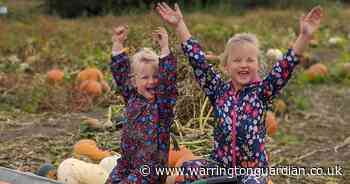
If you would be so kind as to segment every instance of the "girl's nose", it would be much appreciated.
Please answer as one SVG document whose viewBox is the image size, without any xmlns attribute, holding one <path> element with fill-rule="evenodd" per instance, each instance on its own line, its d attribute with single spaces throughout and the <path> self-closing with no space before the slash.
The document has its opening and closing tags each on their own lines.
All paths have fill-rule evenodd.
<svg viewBox="0 0 350 184">
<path fill-rule="evenodd" d="M 247 61 L 243 61 L 239 64 L 241 65 L 239 66 L 244 68 L 248 66 L 248 65 Z"/>
</svg>

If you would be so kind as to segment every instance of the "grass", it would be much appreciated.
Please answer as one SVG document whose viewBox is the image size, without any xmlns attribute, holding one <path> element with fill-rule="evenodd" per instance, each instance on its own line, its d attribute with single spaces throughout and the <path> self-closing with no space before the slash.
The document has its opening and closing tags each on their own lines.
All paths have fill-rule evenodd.
<svg viewBox="0 0 350 184">
<path fill-rule="evenodd" d="M 133 54 L 139 47 L 156 47 L 150 36 L 151 31 L 158 26 L 164 26 L 157 15 L 153 12 L 142 15 L 122 16 L 117 17 L 108 15 L 101 17 L 73 19 L 61 19 L 54 16 L 49 16 L 38 13 L 31 13 L 39 3 L 35 0 L 30 4 L 21 2 L 17 7 L 10 3 L 9 7 L 15 16 L 1 17 L 0 28 L 4 34 L 0 34 L 0 43 L 1 63 L 0 67 L 5 74 L 15 73 L 14 78 L 19 82 L 3 87 L 7 89 L 13 87 L 26 90 L 26 85 L 21 85 L 21 81 L 30 86 L 24 95 L 17 90 L 10 94 L 10 98 L 25 99 L 21 96 L 28 96 L 32 97 L 30 101 L 25 101 L 32 105 L 16 107 L 29 112 L 37 112 L 44 108 L 39 106 L 49 95 L 44 81 L 46 72 L 52 68 L 62 68 L 65 72 L 65 87 L 72 86 L 76 75 L 81 69 L 91 66 L 101 69 L 104 73 L 109 83 L 113 83 L 108 66 L 111 48 L 111 31 L 114 26 L 128 23 L 130 27 L 130 32 L 127 44 Z M 281 10 L 255 9 L 253 14 L 248 12 L 240 16 L 213 15 L 200 13 L 187 14 L 185 11 L 185 18 L 194 36 L 200 40 L 205 50 L 209 50 L 219 53 L 223 51 L 226 42 L 233 34 L 241 32 L 250 32 L 258 34 L 261 44 L 261 49 L 263 53 L 269 48 L 278 48 L 286 50 L 290 42 L 295 39 L 298 28 L 298 17 L 302 12 L 298 10 Z M 326 11 L 338 17 L 326 17 L 320 32 L 316 36 L 320 44 L 311 50 L 326 46 L 328 39 L 341 30 L 340 36 L 345 38 L 347 27 L 346 21 L 350 11 L 338 5 L 326 7 Z M 203 127 L 203 117 L 208 117 L 201 105 L 196 105 L 204 96 L 197 92 L 191 103 L 185 100 L 178 105 L 182 107 L 192 103 L 191 110 L 184 108 L 187 114 L 181 117 L 186 122 L 193 118 L 200 117 L 201 127 Z M 170 42 L 175 53 L 180 56 L 180 68 L 190 71 L 179 47 L 179 42 L 175 36 L 174 32 L 170 31 Z M 193 81 L 183 81 L 180 76 L 179 82 L 185 82 L 184 86 L 180 90 L 180 94 L 184 91 L 198 91 Z M 344 42 L 337 48 L 342 50 L 341 60 L 347 61 L 349 57 L 346 51 L 346 46 L 348 42 Z M 67 97 L 43 104 L 53 103 L 58 104 L 69 101 L 69 95 L 63 95 Z M 22 62 L 29 65 L 29 72 L 20 71 Z M 180 75 L 193 77 L 179 70 Z M 295 83 L 301 85 L 306 82 L 301 80 Z M 302 99 L 298 106 L 304 107 Z M 256 17 L 265 17 L 257 22 Z M 25 10 L 26 5 L 34 8 Z M 65 91 L 61 93 L 70 93 L 69 88 Z M 340 77 L 333 72 L 332 76 Z M 17 62 L 10 58 L 18 58 Z M 29 77 L 33 80 L 23 80 Z M 23 11 L 23 15 L 17 13 Z M 199 112 L 195 109 L 203 109 Z"/>
<path fill-rule="evenodd" d="M 114 16 L 110 15 L 92 18 L 66 19 L 41 14 L 39 10 L 23 8 L 34 4 L 28 5 L 21 1 L 23 4 L 9 6 L 9 10 L 13 10 L 9 17 L 0 17 L 0 113 L 6 117 L 15 118 L 15 114 L 20 114 L 26 112 L 37 114 L 54 112 L 69 113 L 76 108 L 74 89 L 75 77 L 80 70 L 89 66 L 94 66 L 102 70 L 108 82 L 112 85 L 113 81 L 108 66 L 111 48 L 111 30 L 116 25 L 128 23 L 130 27 L 130 32 L 127 44 L 131 55 L 138 48 L 146 46 L 156 48 L 150 37 L 151 30 L 164 25 L 155 13 L 136 14 L 125 16 Z M 262 59 L 266 61 L 264 54 L 269 48 L 278 48 L 285 51 L 288 47 L 289 42 L 296 38 L 298 29 L 298 18 L 302 11 L 297 9 L 282 10 L 256 9 L 240 15 L 222 15 L 196 12 L 192 13 L 184 12 L 187 23 L 194 36 L 200 40 L 205 50 L 210 50 L 220 54 L 223 50 L 226 42 L 233 34 L 241 32 L 249 32 L 256 33 L 261 43 Z M 288 112 L 308 112 L 314 108 L 309 96 L 303 93 L 304 88 L 317 94 L 316 87 L 325 86 L 350 85 L 349 75 L 341 71 L 342 64 L 350 61 L 348 34 L 350 30 L 347 19 L 350 15 L 350 9 L 337 5 L 324 7 L 327 14 L 320 30 L 315 37 L 318 43 L 307 50 L 311 53 L 323 58 L 318 61 L 328 66 L 330 75 L 316 82 L 309 82 L 303 73 L 307 68 L 298 67 L 289 83 L 282 93 L 282 99 L 288 103 Z M 194 80 L 191 69 L 179 46 L 180 42 L 173 31 L 168 26 L 172 51 L 179 57 L 178 82 L 179 97 L 176 109 L 177 113 L 173 130 L 180 138 L 180 142 L 193 150 L 196 154 L 207 155 L 211 149 L 212 141 L 212 127 L 214 123 L 209 102 L 205 97 Z M 79 138 L 93 138 L 103 147 L 118 151 L 119 140 L 114 130 L 101 132 L 89 129 L 81 124 Z M 113 116 L 120 114 L 120 106 L 123 102 L 120 96 L 111 92 L 88 104 L 84 111 L 93 111 L 97 109 L 107 112 L 109 107 L 113 104 L 112 109 Z M 276 141 L 270 145 L 277 150 L 281 147 L 291 145 L 296 147 L 301 146 L 307 141 L 290 133 L 283 128 L 273 137 Z M 56 148 L 55 143 L 49 142 L 45 146 L 51 154 L 57 165 L 67 154 L 68 150 L 67 143 L 62 141 Z M 46 83 L 46 71 L 56 67 L 65 71 L 65 79 L 62 85 L 51 86 Z M 335 35 L 346 39 L 341 44 L 334 46 L 329 45 L 328 40 Z M 22 70 L 23 63 L 29 64 L 29 69 Z M 287 158 L 282 158 L 282 163 L 289 163 Z M 273 158 L 272 162 L 279 162 L 277 158 Z M 285 116 L 279 116 L 282 123 Z M 69 145 L 73 145 L 74 140 L 70 140 Z M 218 69 L 218 63 L 212 62 Z M 256 17 L 263 17 L 257 21 Z M 273 63 L 268 63 L 270 68 Z"/>
</svg>

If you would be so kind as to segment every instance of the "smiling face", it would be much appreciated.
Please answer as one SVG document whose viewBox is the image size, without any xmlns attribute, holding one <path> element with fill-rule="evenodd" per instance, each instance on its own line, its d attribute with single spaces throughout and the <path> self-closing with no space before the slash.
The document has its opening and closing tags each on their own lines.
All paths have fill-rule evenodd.
<svg viewBox="0 0 350 184">
<path fill-rule="evenodd" d="M 150 63 L 140 62 L 135 66 L 134 77 L 134 85 L 137 90 L 137 92 L 149 100 L 154 100 L 155 98 L 156 87 L 157 87 L 159 83 L 158 76 L 158 67 L 153 64 L 155 63 Z"/>
<path fill-rule="evenodd" d="M 224 66 L 224 68 L 230 77 L 234 86 L 238 89 L 241 89 L 243 85 L 248 84 L 248 83 L 257 79 L 259 67 L 258 60 L 259 51 L 256 45 L 253 44 L 248 42 L 244 42 L 237 45 L 232 46 L 229 51 L 226 63 Z"/>
</svg>

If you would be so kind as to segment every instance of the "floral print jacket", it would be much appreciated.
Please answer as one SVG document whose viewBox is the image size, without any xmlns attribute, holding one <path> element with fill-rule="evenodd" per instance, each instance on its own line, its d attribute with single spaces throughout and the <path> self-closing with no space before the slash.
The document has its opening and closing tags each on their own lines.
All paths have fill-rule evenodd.
<svg viewBox="0 0 350 184">
<path fill-rule="evenodd" d="M 121 157 L 117 162 L 117 166 L 113 170 L 106 183 L 127 183 L 148 184 L 159 183 L 163 178 L 157 176 L 152 168 L 157 167 L 166 167 L 168 162 L 168 156 L 170 136 L 170 127 L 172 123 L 174 115 L 173 111 L 176 101 L 177 92 L 176 87 L 176 66 L 177 62 L 172 53 L 159 59 L 159 84 L 156 91 L 156 101 L 150 102 L 144 97 L 137 92 L 130 82 L 130 70 L 129 59 L 126 53 L 122 53 L 112 57 L 111 66 L 112 73 L 117 86 L 120 90 L 126 104 L 125 113 L 127 120 L 123 125 L 122 129 L 121 144 Z M 151 167 L 149 176 L 142 176 L 139 169 Z"/>
<path fill-rule="evenodd" d="M 291 49 L 273 66 L 272 70 L 265 79 L 247 84 L 241 90 L 237 91 L 231 82 L 224 81 L 211 65 L 207 63 L 204 52 L 196 39 L 191 38 L 182 44 L 183 51 L 188 56 L 190 64 L 193 68 L 196 79 L 205 94 L 210 100 L 213 107 L 217 124 L 214 130 L 214 149 L 210 157 L 226 168 L 233 167 L 249 167 L 253 168 L 260 167 L 268 167 L 268 158 L 265 149 L 265 139 L 266 135 L 265 120 L 265 114 L 268 104 L 272 98 L 276 96 L 283 86 L 285 86 L 299 60 Z"/>
</svg>

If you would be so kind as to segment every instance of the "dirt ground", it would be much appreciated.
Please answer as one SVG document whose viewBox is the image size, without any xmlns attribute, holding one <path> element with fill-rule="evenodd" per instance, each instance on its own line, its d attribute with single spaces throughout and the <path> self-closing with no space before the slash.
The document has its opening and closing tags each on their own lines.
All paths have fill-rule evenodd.
<svg viewBox="0 0 350 184">
<path fill-rule="evenodd" d="M 276 183 L 325 183 L 329 184 L 338 183 L 347 183 L 350 179 L 349 175 L 350 167 L 350 108 L 347 107 L 350 102 L 350 89 L 345 87 L 334 85 L 335 86 L 318 85 L 307 88 L 301 92 L 306 95 L 311 103 L 311 108 L 307 111 L 293 111 L 286 114 L 279 119 L 280 125 L 279 133 L 275 136 L 268 139 L 268 148 L 272 166 L 283 166 L 290 165 L 302 167 L 334 167 L 337 165 L 342 167 L 342 172 L 345 176 L 312 176 L 307 177 L 301 176 L 274 176 L 273 179 Z M 40 165 L 46 162 L 50 162 L 57 165 L 64 159 L 72 156 L 72 146 L 80 137 L 79 128 L 83 118 L 87 116 L 97 118 L 101 120 L 105 119 L 105 110 L 101 109 L 99 111 L 87 113 L 60 114 L 48 113 L 40 115 L 16 114 L 17 115 L 1 113 L 0 120 L 0 166 L 26 171 L 35 172 Z M 118 133 L 106 131 L 102 134 L 108 134 L 106 140 L 101 140 L 101 142 L 114 142 L 119 140 Z M 112 148 L 117 151 L 119 148 Z"/>
</svg>

